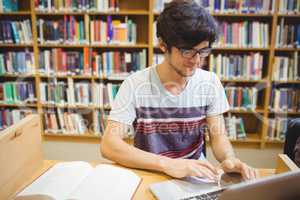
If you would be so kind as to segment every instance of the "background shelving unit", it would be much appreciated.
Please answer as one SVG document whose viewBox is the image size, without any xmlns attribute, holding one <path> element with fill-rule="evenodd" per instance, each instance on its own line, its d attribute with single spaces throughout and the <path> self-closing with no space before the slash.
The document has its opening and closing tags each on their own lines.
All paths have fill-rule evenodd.
<svg viewBox="0 0 300 200">
<path fill-rule="evenodd" d="M 36 9 L 34 0 L 19 0 L 20 11 L 16 12 L 0 12 L 0 19 L 6 19 L 10 20 L 26 18 L 31 20 L 32 36 L 32 44 L 0 44 L 0 52 L 8 50 L 21 50 L 26 48 L 33 51 L 35 64 L 36 73 L 30 75 L 14 74 L 0 75 L 0 81 L 3 82 L 9 80 L 29 80 L 34 81 L 37 101 L 36 103 L 27 103 L 22 105 L 1 103 L 0 107 L 13 109 L 27 107 L 35 109 L 42 116 L 41 121 L 44 125 L 43 115 L 44 111 L 51 109 L 84 110 L 89 122 L 88 130 L 83 135 L 67 134 L 55 134 L 47 133 L 42 130 L 44 139 L 49 140 L 84 141 L 93 141 L 97 142 L 101 136 L 94 134 L 92 129 L 95 124 L 93 117 L 97 111 L 109 111 L 111 107 L 94 105 L 82 106 L 59 105 L 42 103 L 41 99 L 40 82 L 54 79 L 66 82 L 71 79 L 75 82 L 87 81 L 92 85 L 99 83 L 121 83 L 122 79 L 118 80 L 110 79 L 107 77 L 100 77 L 93 75 L 64 75 L 66 76 L 43 74 L 39 73 L 39 54 L 42 50 L 46 49 L 50 50 L 56 48 L 60 48 L 64 50 L 71 50 L 84 52 L 85 47 L 97 52 L 112 51 L 137 51 L 146 50 L 147 66 L 153 65 L 153 55 L 161 53 L 153 40 L 154 36 L 154 31 L 153 24 L 159 15 L 159 13 L 153 10 L 154 6 L 155 0 L 119 0 L 119 11 L 100 12 L 98 11 L 68 11 L 64 12 L 60 11 L 44 12 Z M 300 113 L 296 111 L 282 112 L 277 112 L 269 110 L 269 105 L 271 93 L 271 86 L 274 84 L 300 84 L 300 80 L 276 81 L 272 80 L 274 57 L 279 54 L 291 54 L 295 52 L 300 52 L 300 48 L 276 47 L 275 43 L 276 39 L 276 28 L 281 18 L 290 23 L 296 23 L 300 18 L 300 13 L 287 14 L 279 12 L 279 8 L 280 0 L 275 0 L 275 12 L 264 14 L 226 13 L 211 13 L 217 20 L 228 21 L 233 21 L 258 20 L 269 24 L 269 46 L 252 48 L 246 47 L 214 47 L 212 54 L 222 53 L 227 54 L 243 54 L 253 52 L 258 52 L 262 54 L 264 58 L 264 63 L 262 71 L 262 79 L 255 80 L 235 79 L 222 79 L 223 86 L 251 86 L 263 88 L 259 97 L 257 106 L 255 110 L 231 109 L 227 115 L 235 115 L 243 118 L 247 135 L 247 139 L 232 140 L 234 145 L 247 146 L 252 146 L 260 148 L 282 145 L 284 141 L 270 141 L 266 139 L 268 130 L 269 118 L 279 115 L 295 117 L 299 117 Z M 66 15 L 84 20 L 85 36 L 88 41 L 90 34 L 89 24 L 90 20 L 95 18 L 99 19 L 103 19 L 109 16 L 118 19 L 131 18 L 137 25 L 137 43 L 133 45 L 115 45 L 93 44 L 89 43 L 72 45 L 66 44 L 40 44 L 38 41 L 38 29 L 37 24 L 39 19 L 57 19 L 62 18 Z M 208 60 L 207 70 L 210 61 Z"/>
</svg>

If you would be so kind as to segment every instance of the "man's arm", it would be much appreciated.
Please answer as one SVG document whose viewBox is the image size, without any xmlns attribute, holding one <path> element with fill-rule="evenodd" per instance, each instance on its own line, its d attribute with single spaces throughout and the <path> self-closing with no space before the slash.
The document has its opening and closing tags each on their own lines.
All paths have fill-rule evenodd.
<svg viewBox="0 0 300 200">
<path fill-rule="evenodd" d="M 235 157 L 235 154 L 231 144 L 227 136 L 227 132 L 225 126 L 223 115 L 215 115 L 217 116 L 207 117 L 207 121 L 209 130 L 209 134 L 212 147 L 212 148 L 214 155 L 219 162 L 223 162 L 225 160 L 230 157 Z"/>
<path fill-rule="evenodd" d="M 227 136 L 226 131 L 223 115 L 219 115 L 207 117 L 207 119 L 209 129 L 210 139 L 212 147 L 213 152 L 216 158 L 221 164 L 222 169 L 226 172 L 237 172 L 241 173 L 244 178 L 247 179 L 252 179 L 257 177 L 257 171 L 250 167 L 246 164 L 242 162 L 237 158 L 236 158 L 231 144 Z"/>
<path fill-rule="evenodd" d="M 123 136 L 127 131 L 127 126 L 121 123 L 113 121 L 109 121 L 103 137 L 100 147 L 101 152 L 103 156 L 118 163 L 127 167 L 145 169 L 159 171 L 167 174 L 173 177 L 180 178 L 188 176 L 192 176 L 207 177 L 211 179 L 217 179 L 217 170 L 206 160 L 202 161 L 198 160 L 180 159 L 174 159 L 158 155 L 141 150 L 135 147 L 128 144 L 123 140 Z"/>
</svg>

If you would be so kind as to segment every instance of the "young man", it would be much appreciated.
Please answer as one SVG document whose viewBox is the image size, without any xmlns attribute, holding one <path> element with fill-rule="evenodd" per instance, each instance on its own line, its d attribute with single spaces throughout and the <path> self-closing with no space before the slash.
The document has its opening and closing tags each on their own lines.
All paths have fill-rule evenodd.
<svg viewBox="0 0 300 200">
<path fill-rule="evenodd" d="M 165 56 L 163 63 L 135 73 L 125 80 L 121 86 L 112 107 L 109 119 L 101 145 L 101 151 L 104 156 L 122 165 L 129 167 L 147 169 L 163 172 L 173 177 L 180 178 L 188 176 L 196 176 L 217 179 L 218 175 L 218 169 L 208 162 L 202 155 L 204 138 L 204 126 L 208 126 L 213 153 L 220 163 L 220 167 L 226 172 L 240 172 L 246 180 L 256 177 L 255 170 L 236 158 L 231 145 L 226 135 L 223 115 L 229 108 L 223 87 L 215 74 L 201 69 L 203 62 L 210 52 L 211 44 L 217 39 L 217 25 L 213 18 L 201 7 L 193 1 L 187 0 L 174 0 L 167 5 L 159 17 L 157 24 L 157 33 L 160 43 L 160 47 Z M 134 147 L 121 140 L 128 129 L 128 125 L 134 125 Z"/>
</svg>

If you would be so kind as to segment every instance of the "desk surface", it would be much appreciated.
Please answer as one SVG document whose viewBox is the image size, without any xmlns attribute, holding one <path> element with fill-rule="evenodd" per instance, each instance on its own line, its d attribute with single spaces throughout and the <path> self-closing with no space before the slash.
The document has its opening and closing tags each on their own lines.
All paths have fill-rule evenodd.
<svg viewBox="0 0 300 200">
<path fill-rule="evenodd" d="M 135 194 L 133 199 L 136 200 L 144 199 L 145 200 L 155 200 L 154 196 L 152 194 L 148 188 L 150 184 L 167 180 L 171 179 L 172 178 L 168 176 L 161 173 L 146 171 L 147 170 L 143 170 L 131 169 L 142 178 L 142 181 L 136 193 Z M 62 161 L 45 160 L 41 169 L 36 172 L 31 179 L 26 182 L 22 188 L 27 187 L 25 186 L 29 184 L 32 182 L 38 177 L 51 167 L 57 163 Z M 272 175 L 276 172 L 274 169 L 259 169 L 260 176 L 263 177 Z M 101 164 L 103 162 L 96 162 L 91 165 Z"/>
</svg>

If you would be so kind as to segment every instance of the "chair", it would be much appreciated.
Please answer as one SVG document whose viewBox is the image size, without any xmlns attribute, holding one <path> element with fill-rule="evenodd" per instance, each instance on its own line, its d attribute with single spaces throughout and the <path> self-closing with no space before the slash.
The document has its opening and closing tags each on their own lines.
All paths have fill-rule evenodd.
<svg viewBox="0 0 300 200">
<path fill-rule="evenodd" d="M 291 120 L 288 122 L 288 126 L 286 134 L 286 138 L 284 146 L 284 154 L 288 155 L 291 160 L 295 161 L 295 148 L 296 142 L 300 135 L 300 118 L 296 118 L 296 119 Z"/>
</svg>

